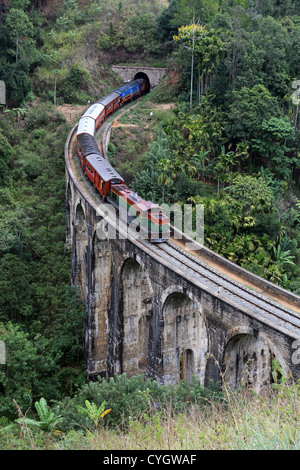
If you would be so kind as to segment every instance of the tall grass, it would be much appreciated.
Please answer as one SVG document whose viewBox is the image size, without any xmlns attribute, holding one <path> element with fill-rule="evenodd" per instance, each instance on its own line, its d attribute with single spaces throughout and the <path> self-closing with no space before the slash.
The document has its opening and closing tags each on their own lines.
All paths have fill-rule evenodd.
<svg viewBox="0 0 300 470">
<path fill-rule="evenodd" d="M 40 432 L 34 433 L 25 429 L 20 429 L 19 434 L 8 433 L 2 441 L 2 449 L 18 449 L 93 450 L 251 450 L 296 450 L 300 448 L 300 383 L 294 384 L 284 383 L 276 386 L 270 395 L 263 398 L 256 395 L 250 390 L 236 392 L 227 390 L 227 400 L 213 401 L 207 400 L 207 406 L 201 406 L 193 404 L 183 411 L 174 413 L 174 408 L 170 406 L 154 413 L 146 413 L 139 416 L 131 416 L 125 428 L 120 425 L 117 429 L 108 429 L 103 419 L 102 425 L 96 430 L 92 431 L 85 428 L 70 431 L 65 433 L 56 433 L 45 435 Z"/>
<path fill-rule="evenodd" d="M 185 411 L 174 414 L 170 409 L 159 412 L 150 417 L 131 418 L 129 428 L 126 432 L 121 429 L 113 432 L 104 427 L 96 433 L 77 433 L 73 431 L 62 437 L 60 441 L 55 444 L 57 449 L 122 450 L 295 450 L 300 448 L 300 384 L 291 385 L 283 384 L 277 387 L 269 397 L 261 398 L 249 391 L 236 393 L 229 390 L 229 400 L 225 402 L 212 402 L 205 408 L 193 404 Z"/>
</svg>

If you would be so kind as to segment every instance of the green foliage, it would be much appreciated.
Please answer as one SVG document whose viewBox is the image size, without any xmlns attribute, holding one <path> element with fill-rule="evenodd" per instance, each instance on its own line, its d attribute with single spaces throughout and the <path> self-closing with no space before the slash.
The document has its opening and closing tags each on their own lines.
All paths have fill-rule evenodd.
<svg viewBox="0 0 300 470">
<path fill-rule="evenodd" d="M 61 151 L 70 128 L 62 123 L 62 118 L 52 111 L 51 106 L 41 104 L 30 109 L 20 128 L 18 122 L 12 122 L 4 115 L 0 123 L 6 135 L 5 146 L 9 151 L 11 146 L 11 156 L 6 186 L 0 189 L 0 256 L 1 284 L 0 303 L 1 339 L 5 342 L 8 353 L 7 365 L 1 367 L 0 392 L 1 414 L 13 418 L 15 414 L 12 401 L 14 398 L 22 409 L 26 409 L 36 400 L 43 396 L 49 399 L 58 399 L 64 393 L 72 394 L 78 385 L 83 384 L 83 333 L 85 309 L 76 289 L 69 287 L 70 271 L 70 254 L 65 247 L 65 188 L 64 161 Z"/>
<path fill-rule="evenodd" d="M 0 414 L 9 417 L 10 419 L 14 417 L 14 412 L 12 400 L 15 399 L 21 408 L 25 409 L 29 408 L 35 399 L 42 394 L 46 396 L 59 397 L 59 385 L 57 380 L 53 377 L 56 372 L 58 367 L 56 361 L 57 359 L 53 353 L 53 342 L 38 334 L 31 340 L 29 333 L 24 332 L 20 326 L 16 326 L 9 322 L 0 324 L 0 335 L 6 346 L 7 356 L 7 363 L 5 367 L 1 367 L 0 376 L 1 389 Z"/>
<path fill-rule="evenodd" d="M 11 105 L 18 106 L 28 95 L 32 90 L 32 83 L 29 75 L 30 69 L 38 60 L 34 36 L 34 30 L 35 24 L 24 10 L 23 2 L 14 2 L 8 12 L 0 20 L 0 79 L 6 83 L 7 102 Z"/>
<path fill-rule="evenodd" d="M 157 34 L 160 40 L 165 41 L 171 41 L 173 37 L 177 32 L 178 26 L 171 23 L 178 11 L 177 0 L 170 0 L 168 7 L 164 9 L 156 19 L 157 29 Z"/>
<path fill-rule="evenodd" d="M 83 19 L 83 15 L 78 6 L 78 2 L 75 0 L 68 0 L 63 2 L 63 6 L 64 12 L 62 15 L 57 18 L 56 23 L 59 28 L 65 31 L 69 31 L 70 30 L 75 29 L 76 25 L 80 24 Z"/>
<path fill-rule="evenodd" d="M 106 402 L 104 401 L 99 407 L 94 403 L 90 403 L 87 399 L 85 402 L 85 409 L 81 406 L 77 405 L 77 410 L 79 413 L 88 417 L 90 421 L 94 423 L 95 430 L 97 430 L 100 419 L 103 419 L 105 415 L 111 411 L 111 409 L 106 409 L 105 411 L 105 406 Z"/>
<path fill-rule="evenodd" d="M 147 60 L 151 57 L 157 57 L 161 56 L 160 43 L 157 38 L 156 23 L 156 17 L 157 13 L 161 8 L 161 3 L 156 0 L 150 3 L 141 0 L 138 4 L 131 0 L 125 0 L 122 2 L 104 2 L 102 13 L 103 20 L 99 26 L 101 30 L 97 40 L 97 44 L 102 50 L 112 52 L 122 49 L 125 57 L 130 57 L 133 59 L 140 57 Z"/>
<path fill-rule="evenodd" d="M 16 8 L 12 8 L 9 12 L 6 18 L 5 24 L 9 37 L 15 42 L 16 46 L 16 62 L 18 61 L 19 55 L 19 41 L 25 38 L 33 36 L 33 26 L 26 13 L 21 10 Z"/>
<path fill-rule="evenodd" d="M 279 11 L 293 16 L 297 8 L 289 2 L 289 8 L 275 7 L 273 2 L 255 2 L 250 9 L 248 3 L 243 1 L 223 2 L 219 12 L 215 12 L 205 23 L 201 19 L 205 15 L 200 4 L 190 6 L 183 0 L 171 3 L 161 16 L 167 19 L 166 29 L 161 32 L 166 42 L 171 26 L 177 25 L 182 44 L 184 30 L 188 41 L 188 28 L 180 28 L 184 23 L 191 26 L 193 16 L 200 24 L 204 24 L 210 40 L 216 35 L 219 41 L 219 52 L 215 57 L 213 42 L 208 42 L 210 49 L 205 48 L 206 33 L 196 39 L 194 49 L 194 93 L 201 101 L 191 114 L 186 111 L 190 84 L 191 62 L 186 50 L 173 52 L 174 62 L 181 73 L 182 94 L 178 98 L 186 101 L 175 108 L 175 118 L 162 126 L 171 148 L 180 164 L 175 173 L 172 159 L 169 164 L 169 172 L 165 181 L 165 199 L 173 203 L 176 194 L 179 199 L 189 198 L 192 203 L 205 203 L 205 238 L 209 247 L 235 262 L 276 283 L 298 289 L 298 244 L 284 251 L 290 262 L 282 263 L 276 254 L 286 234 L 298 237 L 298 215 L 293 201 L 297 196 L 298 187 L 299 148 L 296 119 L 291 102 L 291 83 L 299 72 L 291 53 L 292 47 L 297 57 L 299 50 L 294 45 L 298 32 L 298 21 L 291 17 L 278 21 Z M 203 186 L 197 190 L 196 182 L 207 183 L 216 187 L 217 199 L 205 196 Z M 209 70 L 209 76 L 206 84 L 202 83 L 206 73 L 206 64 Z M 288 216 L 283 208 L 287 205 L 291 208 Z M 184 191 L 182 181 L 186 181 L 187 187 Z M 198 68 L 196 61 L 201 57 Z M 191 41 L 187 45 L 191 51 Z"/>
<path fill-rule="evenodd" d="M 214 401 L 222 400 L 223 396 L 218 384 L 212 384 L 207 389 L 201 386 L 197 378 L 189 385 L 183 380 L 178 387 L 161 385 L 156 381 L 140 375 L 128 378 L 124 374 L 116 375 L 108 381 L 101 379 L 97 382 L 91 382 L 77 390 L 77 394 L 71 399 L 67 398 L 55 404 L 55 412 L 63 417 L 60 427 L 63 431 L 68 431 L 77 426 L 86 426 L 86 422 L 81 416 L 92 416 L 92 421 L 104 411 L 104 406 L 111 410 L 107 415 L 105 420 L 108 427 L 113 428 L 124 426 L 128 427 L 131 417 L 137 418 L 145 414 L 151 416 L 155 415 L 158 411 L 172 407 L 174 412 L 188 408 L 193 402 L 205 407 L 209 400 Z M 89 402 L 89 408 L 86 407 Z M 78 406 L 80 411 L 78 414 Z M 86 408 L 86 411 L 81 410 Z"/>
<path fill-rule="evenodd" d="M 65 79 L 62 84 L 58 87 L 58 91 L 57 96 L 62 97 L 66 103 L 73 103 L 86 104 L 88 99 L 88 95 L 83 95 L 82 92 L 84 90 L 88 91 L 88 86 L 91 80 L 89 73 L 81 67 L 75 64 L 76 65 L 72 65 Z"/>
<path fill-rule="evenodd" d="M 26 425 L 37 427 L 43 431 L 51 433 L 60 421 L 61 417 L 55 415 L 51 410 L 48 405 L 46 400 L 42 397 L 39 401 L 35 402 L 35 407 L 40 421 L 34 419 L 26 418 L 20 418 L 15 421 L 21 425 L 28 424 Z"/>
<path fill-rule="evenodd" d="M 116 152 L 116 148 L 114 144 L 111 141 L 110 143 L 109 141 L 107 150 L 109 159 L 113 158 L 114 157 Z"/>
<path fill-rule="evenodd" d="M 245 87 L 238 91 L 234 91 L 232 95 L 233 99 L 228 117 L 229 121 L 226 131 L 229 139 L 234 141 L 235 140 L 251 143 L 261 131 L 261 124 L 263 121 L 280 114 L 278 103 L 276 99 L 271 94 L 263 85 L 255 85 L 252 89 Z"/>
<path fill-rule="evenodd" d="M 295 139 L 294 130 L 291 124 L 287 119 L 273 117 L 268 120 L 263 120 L 260 133 L 259 138 L 253 139 L 253 148 L 264 160 L 265 165 L 270 168 L 276 176 L 281 179 L 290 180 L 291 174 L 293 169 L 293 165 L 297 164 L 298 159 L 292 149 L 295 143 Z"/>
<path fill-rule="evenodd" d="M 11 146 L 8 141 L 6 137 L 1 133 L 0 134 L 0 184 L 1 186 L 8 175 L 9 169 L 9 165 L 11 157 L 12 151 Z"/>
<path fill-rule="evenodd" d="M 142 165 L 144 169 L 138 174 L 136 176 L 132 186 L 141 196 L 147 200 L 158 201 L 164 199 L 164 194 L 165 186 L 170 183 L 170 179 L 168 175 L 170 168 L 169 162 L 172 157 L 172 153 L 169 147 L 165 134 L 160 130 L 157 135 L 157 138 L 150 144 L 147 152 L 143 159 Z"/>
</svg>

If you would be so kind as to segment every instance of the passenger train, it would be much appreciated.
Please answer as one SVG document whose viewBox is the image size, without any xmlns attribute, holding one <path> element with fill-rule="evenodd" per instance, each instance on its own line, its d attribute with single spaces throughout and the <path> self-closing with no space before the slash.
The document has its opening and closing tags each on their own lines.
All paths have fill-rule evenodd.
<svg viewBox="0 0 300 470">
<path fill-rule="evenodd" d="M 121 175 L 116 172 L 107 159 L 102 156 L 95 139 L 95 134 L 98 128 L 109 115 L 127 103 L 149 91 L 149 84 L 147 80 L 139 78 L 115 90 L 89 107 L 79 121 L 77 129 L 76 141 L 77 153 L 81 163 L 83 170 L 94 186 L 100 193 L 105 201 L 110 203 L 119 211 L 119 216 L 128 224 L 134 221 L 135 230 L 139 232 L 139 236 L 143 239 L 147 239 L 151 242 L 162 242 L 168 240 L 170 233 L 169 219 L 163 212 L 160 206 L 149 201 L 145 201 L 134 192 L 127 187 Z"/>
</svg>

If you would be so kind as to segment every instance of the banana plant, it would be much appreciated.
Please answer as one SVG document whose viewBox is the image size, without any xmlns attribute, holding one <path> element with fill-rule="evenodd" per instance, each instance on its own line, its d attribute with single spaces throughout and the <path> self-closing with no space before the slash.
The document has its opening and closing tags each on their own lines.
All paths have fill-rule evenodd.
<svg viewBox="0 0 300 470">
<path fill-rule="evenodd" d="M 39 428 L 43 431 L 52 432 L 56 425 L 61 421 L 61 417 L 54 414 L 49 407 L 45 399 L 46 398 L 41 397 L 40 401 L 35 402 L 35 407 L 39 417 L 39 421 L 33 419 L 27 418 L 20 418 L 15 421 L 18 423 L 23 424 L 25 419 L 26 424 L 29 425 L 35 426 Z"/>
<path fill-rule="evenodd" d="M 103 401 L 99 408 L 93 401 L 92 403 L 87 400 L 85 400 L 85 402 L 86 408 L 82 407 L 78 405 L 77 407 L 77 411 L 81 414 L 85 415 L 86 416 L 93 422 L 96 430 L 97 430 L 100 419 L 104 419 L 102 418 L 112 410 L 110 409 L 105 410 L 106 401 Z"/>
</svg>

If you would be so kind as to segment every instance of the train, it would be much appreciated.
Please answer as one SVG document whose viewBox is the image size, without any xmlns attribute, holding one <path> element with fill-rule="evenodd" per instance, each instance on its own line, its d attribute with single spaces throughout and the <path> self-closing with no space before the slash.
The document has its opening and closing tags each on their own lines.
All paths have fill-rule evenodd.
<svg viewBox="0 0 300 470">
<path fill-rule="evenodd" d="M 83 171 L 104 200 L 114 206 L 122 220 L 137 232 L 137 236 L 153 243 L 166 242 L 170 236 L 170 228 L 169 219 L 164 213 L 160 206 L 150 201 L 146 201 L 135 192 L 127 187 L 123 178 L 112 166 L 108 160 L 104 158 L 95 140 L 96 131 L 106 118 L 118 109 L 149 91 L 149 82 L 143 78 L 137 78 L 115 90 L 91 105 L 80 118 L 76 133 L 76 149 Z"/>
</svg>

